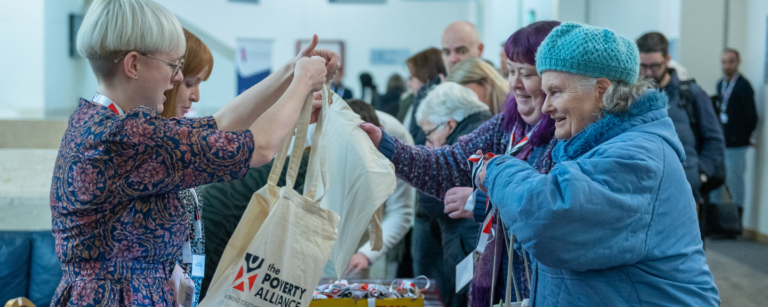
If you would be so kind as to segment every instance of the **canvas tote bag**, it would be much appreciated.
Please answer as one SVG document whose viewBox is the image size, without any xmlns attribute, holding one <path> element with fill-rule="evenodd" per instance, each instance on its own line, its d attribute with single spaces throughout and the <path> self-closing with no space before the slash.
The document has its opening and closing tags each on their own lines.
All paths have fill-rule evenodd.
<svg viewBox="0 0 768 307">
<path fill-rule="evenodd" d="M 327 175 L 314 151 L 310 154 L 316 158 L 309 160 L 308 171 L 312 170 L 314 181 L 306 180 L 305 187 L 313 186 L 302 195 L 293 190 L 302 154 L 312 107 L 311 94 L 305 102 L 296 125 L 296 144 L 293 148 L 286 176 L 286 186 L 280 188 L 276 184 L 282 171 L 290 144 L 290 135 L 276 157 L 269 176 L 267 185 L 254 194 L 223 254 L 208 291 L 200 306 L 308 306 L 337 237 L 338 215 L 330 210 L 322 208 L 319 204 L 324 198 L 315 194 L 324 192 L 321 187 L 327 186 Z M 315 135 L 319 134 L 323 123 L 319 120 Z"/>
<path fill-rule="evenodd" d="M 310 155 L 310 162 L 313 155 L 321 155 L 321 170 L 327 171 L 328 186 L 324 188 L 325 194 L 319 205 L 339 214 L 338 238 L 329 260 L 334 267 L 337 279 L 341 279 L 344 271 L 356 250 L 363 235 L 371 227 L 371 245 L 374 250 L 379 250 L 383 244 L 381 240 L 381 207 L 387 198 L 394 192 L 396 181 L 393 164 L 376 149 L 365 132 L 358 127 L 363 122 L 341 97 L 332 92 L 327 82 L 323 90 L 323 110 L 329 109 L 322 114 L 325 125 L 319 135 L 315 133 L 312 143 L 313 150 Z M 317 176 L 318 168 L 307 172 L 307 179 Z M 316 187 L 309 185 L 305 185 L 305 192 Z"/>
</svg>

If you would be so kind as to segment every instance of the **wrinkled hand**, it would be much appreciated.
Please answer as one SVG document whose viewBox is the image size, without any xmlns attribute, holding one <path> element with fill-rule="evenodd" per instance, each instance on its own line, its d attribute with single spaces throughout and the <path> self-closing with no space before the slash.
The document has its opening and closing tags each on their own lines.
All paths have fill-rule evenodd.
<svg viewBox="0 0 768 307">
<path fill-rule="evenodd" d="M 380 142 L 383 136 L 382 132 L 380 128 L 372 124 L 368 123 L 364 123 L 360 125 L 361 129 L 366 132 L 366 133 L 369 137 L 377 149 L 379 148 Z"/>
<path fill-rule="evenodd" d="M 357 253 L 352 256 L 348 265 L 344 272 L 343 276 L 347 276 L 358 273 L 362 270 L 370 266 L 370 262 L 369 258 L 362 253 Z"/>
<path fill-rule="evenodd" d="M 316 49 L 318 42 L 318 36 L 313 34 L 313 37 L 309 44 L 302 49 L 297 56 L 298 58 L 311 57 L 317 56 L 323 58 L 326 62 L 326 83 L 333 79 L 335 75 L 340 68 L 340 58 L 339 54 L 327 49 Z"/>
<path fill-rule="evenodd" d="M 314 92 L 322 90 L 325 80 L 326 71 L 324 58 L 318 57 L 314 57 L 308 58 L 304 57 L 299 59 L 294 70 L 294 80 L 301 80 L 298 82 L 306 82 L 310 87 L 310 91 Z"/>
<path fill-rule="evenodd" d="M 457 187 L 449 190 L 446 193 L 444 202 L 445 206 L 444 212 L 449 215 L 449 217 L 453 219 L 466 218 L 473 219 L 473 212 L 471 211 L 463 210 L 469 198 L 473 191 L 472 187 Z"/>
<path fill-rule="evenodd" d="M 484 178 L 485 180 L 486 170 L 487 166 L 490 162 L 495 156 L 489 153 L 485 153 L 483 157 L 484 162 L 482 167 L 477 176 L 476 181 L 475 183 L 479 190 L 484 191 L 482 192 L 488 193 L 487 189 L 486 188 L 483 184 Z M 483 155 L 482 151 L 478 150 L 477 154 Z"/>
</svg>

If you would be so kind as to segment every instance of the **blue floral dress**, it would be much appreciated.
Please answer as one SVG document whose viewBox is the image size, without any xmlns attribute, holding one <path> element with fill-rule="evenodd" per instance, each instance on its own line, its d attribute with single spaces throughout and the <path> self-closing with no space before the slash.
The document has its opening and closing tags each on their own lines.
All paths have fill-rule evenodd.
<svg viewBox="0 0 768 307">
<path fill-rule="evenodd" d="M 173 292 L 167 284 L 175 261 L 181 253 L 183 244 L 190 238 L 190 217 L 179 197 L 179 191 L 205 184 L 242 178 L 247 173 L 254 146 L 251 131 L 231 132 L 218 131 L 214 117 L 165 119 L 153 110 L 141 107 L 129 111 L 122 116 L 101 105 L 82 99 L 70 119 L 55 165 L 51 190 L 52 231 L 56 241 L 56 251 L 62 264 L 63 276 L 50 306 L 174 306 Z"/>
</svg>

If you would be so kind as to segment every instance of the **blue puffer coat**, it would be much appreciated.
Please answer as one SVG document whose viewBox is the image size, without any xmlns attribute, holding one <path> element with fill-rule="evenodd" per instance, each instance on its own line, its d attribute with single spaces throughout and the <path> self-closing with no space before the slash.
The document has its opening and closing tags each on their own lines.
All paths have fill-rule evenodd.
<svg viewBox="0 0 768 307">
<path fill-rule="evenodd" d="M 522 245 L 534 258 L 532 300 L 533 306 L 719 306 L 720 301 L 713 277 L 707 265 L 698 226 L 694 200 L 681 163 L 685 158 L 684 150 L 676 134 L 672 120 L 667 115 L 667 96 L 655 90 L 650 90 L 634 102 L 626 116 L 607 115 L 589 126 L 568 141 L 561 141 L 552 153 L 557 164 L 547 176 L 540 174 L 523 161 L 507 157 L 496 158 L 489 163 L 484 184 L 506 223 Z"/>
</svg>

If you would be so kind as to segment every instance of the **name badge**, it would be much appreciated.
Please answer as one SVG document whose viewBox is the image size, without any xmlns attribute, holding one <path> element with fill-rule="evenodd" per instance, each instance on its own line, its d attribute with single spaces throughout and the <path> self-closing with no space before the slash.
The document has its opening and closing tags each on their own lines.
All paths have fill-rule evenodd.
<svg viewBox="0 0 768 307">
<path fill-rule="evenodd" d="M 205 259 L 205 255 L 192 255 L 192 266 L 191 275 L 195 277 L 204 277 Z"/>
<path fill-rule="evenodd" d="M 195 220 L 194 224 L 195 228 L 194 232 L 195 236 L 195 239 L 202 239 L 202 228 L 201 224 L 202 224 L 200 220 Z"/>
<path fill-rule="evenodd" d="M 194 283 L 192 281 L 186 274 L 182 268 L 178 265 L 175 265 L 171 278 L 168 282 L 170 287 L 174 292 L 175 297 L 178 304 L 183 307 L 191 307 L 194 299 L 195 289 Z"/>
<path fill-rule="evenodd" d="M 182 255 L 182 262 L 186 264 L 188 263 L 192 263 L 192 259 L 191 244 L 189 241 L 186 241 L 183 246 Z"/>
<path fill-rule="evenodd" d="M 473 276 L 474 252 L 472 252 L 456 266 L 456 287 L 455 289 L 457 294 L 462 289 L 472 280 Z"/>
</svg>

